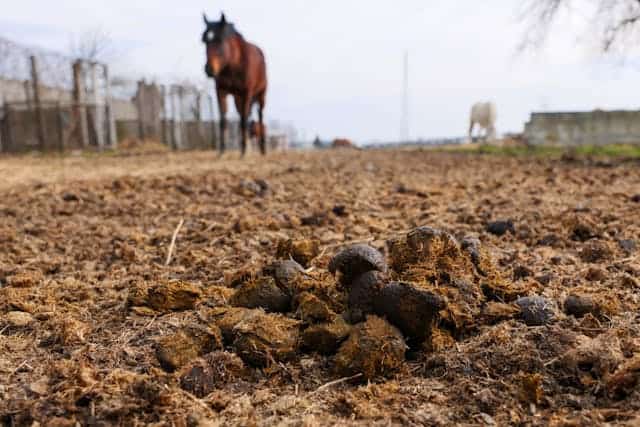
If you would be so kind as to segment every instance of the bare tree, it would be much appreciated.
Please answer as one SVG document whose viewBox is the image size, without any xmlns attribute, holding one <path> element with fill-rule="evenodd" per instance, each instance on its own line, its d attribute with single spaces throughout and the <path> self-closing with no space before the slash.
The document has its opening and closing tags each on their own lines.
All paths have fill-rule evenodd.
<svg viewBox="0 0 640 427">
<path fill-rule="evenodd" d="M 523 0 L 520 18 L 525 25 L 525 31 L 522 39 L 518 47 L 518 51 L 536 50 L 542 47 L 547 41 L 551 30 L 557 23 L 559 17 L 563 12 L 588 14 L 586 34 L 595 37 L 600 51 L 607 52 L 618 50 L 627 51 L 640 41 L 640 0 Z"/>
<path fill-rule="evenodd" d="M 108 32 L 101 28 L 94 28 L 79 34 L 71 36 L 69 52 L 72 57 L 89 61 L 90 62 L 98 62 L 107 63 L 112 61 L 116 54 L 115 48 L 112 37 Z"/>
</svg>

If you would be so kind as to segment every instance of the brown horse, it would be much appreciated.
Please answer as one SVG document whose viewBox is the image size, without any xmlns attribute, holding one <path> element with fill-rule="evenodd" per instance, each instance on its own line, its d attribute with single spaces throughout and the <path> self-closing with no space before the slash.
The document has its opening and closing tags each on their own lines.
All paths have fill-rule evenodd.
<svg viewBox="0 0 640 427">
<path fill-rule="evenodd" d="M 219 22 L 210 22 L 204 14 L 204 20 L 206 28 L 201 39 L 206 46 L 206 60 L 205 71 L 207 75 L 215 80 L 217 97 L 220 113 L 220 155 L 225 151 L 225 136 L 227 125 L 226 115 L 227 111 L 226 99 L 229 94 L 233 96 L 239 116 L 242 136 L 241 143 L 242 156 L 245 154 L 248 136 L 248 122 L 253 104 L 258 103 L 258 118 L 261 128 L 263 124 L 263 113 L 267 88 L 266 65 L 264 56 L 260 48 L 246 41 L 241 34 L 237 32 L 233 24 L 226 21 L 223 13 Z M 266 154 L 266 142 L 264 132 L 260 136 L 260 149 L 262 154 Z"/>
</svg>

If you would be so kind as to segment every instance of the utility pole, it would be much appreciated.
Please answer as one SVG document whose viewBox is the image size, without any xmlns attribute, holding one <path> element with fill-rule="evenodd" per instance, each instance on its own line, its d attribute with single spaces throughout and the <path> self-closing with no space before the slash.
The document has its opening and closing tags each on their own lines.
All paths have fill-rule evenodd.
<svg viewBox="0 0 640 427">
<path fill-rule="evenodd" d="M 402 96 L 401 119 L 401 123 L 400 136 L 401 142 L 408 142 L 410 137 L 409 126 L 409 91 L 408 84 L 409 74 L 409 70 L 408 51 L 404 51 L 403 74 L 403 92 Z"/>
</svg>

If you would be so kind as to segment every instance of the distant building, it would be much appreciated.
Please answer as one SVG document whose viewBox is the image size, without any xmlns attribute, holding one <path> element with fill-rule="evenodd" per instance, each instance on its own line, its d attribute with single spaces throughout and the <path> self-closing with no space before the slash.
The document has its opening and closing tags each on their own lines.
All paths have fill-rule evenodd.
<svg viewBox="0 0 640 427">
<path fill-rule="evenodd" d="M 612 111 L 595 110 L 590 112 L 564 112 L 532 113 L 530 120 L 525 124 L 524 139 L 529 145 L 593 145 L 616 144 L 640 144 L 640 111 L 626 111 L 622 110 Z"/>
</svg>

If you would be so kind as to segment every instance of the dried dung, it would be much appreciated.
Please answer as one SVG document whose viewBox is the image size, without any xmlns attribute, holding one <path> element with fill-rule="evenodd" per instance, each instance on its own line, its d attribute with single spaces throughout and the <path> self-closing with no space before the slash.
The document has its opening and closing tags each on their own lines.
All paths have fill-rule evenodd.
<svg viewBox="0 0 640 427">
<path fill-rule="evenodd" d="M 497 156 L 412 149 L 270 153 L 268 160 L 250 155 L 240 162 L 232 152 L 217 160 L 210 151 L 170 152 L 160 146 L 157 154 L 118 152 L 108 156 L 74 156 L 53 162 L 48 156 L 3 157 L 0 193 L 0 424 L 15 425 L 318 425 L 568 425 L 637 424 L 640 407 L 638 378 L 640 261 L 631 243 L 640 241 L 637 207 L 628 200 L 637 192 L 640 170 L 635 162 L 612 159 L 565 162 L 553 157 Z M 351 346 L 350 361 L 378 361 L 371 382 L 360 386 L 343 378 L 358 374 L 356 370 L 336 371 L 335 356 L 361 325 L 341 322 L 356 305 L 367 302 L 367 285 L 359 296 L 339 283 L 327 268 L 334 253 L 359 241 L 383 248 L 390 269 L 376 283 L 404 282 L 445 299 L 428 340 L 407 353 L 408 362 L 394 355 L 388 345 L 406 340 L 399 330 L 367 347 Z M 215 362 L 202 362 L 213 353 L 194 356 L 171 375 L 159 367 L 155 344 L 172 334 L 219 324 L 228 353 Z M 230 296 L 242 285 L 263 276 L 272 277 L 293 302 L 291 310 L 280 315 L 229 305 Z M 522 321 L 516 299 L 540 294 L 564 310 L 569 296 L 590 297 L 601 310 L 578 317 L 557 312 L 553 322 L 531 328 Z M 147 290 L 174 282 L 189 284 L 195 288 L 186 298 L 163 298 L 154 309 Z M 498 238 L 485 231 L 489 220 L 514 218 L 516 231 Z M 292 243 L 276 258 L 278 242 L 317 242 L 295 255 L 308 265 L 292 262 Z M 236 376 L 238 324 L 246 341 L 245 372 Z M 184 219 L 170 265 L 163 265 L 178 220 Z M 261 198 L 258 179 L 268 182 L 268 190 Z M 237 190 L 242 180 L 249 181 L 246 194 Z M 298 311 L 304 292 L 311 303 Z M 267 352 L 275 362 L 263 368 Z M 395 183 L 405 183 L 403 193 L 396 192 Z M 271 331 L 274 317 L 283 325 Z M 279 262 L 284 271 L 269 268 Z"/>
<path fill-rule="evenodd" d="M 607 390 L 616 397 L 619 398 L 627 396 L 637 389 L 637 388 L 640 383 L 640 356 L 636 355 L 631 359 L 624 362 L 614 373 L 607 377 L 606 382 Z"/>
<path fill-rule="evenodd" d="M 445 309 L 445 302 L 442 297 L 408 283 L 392 282 L 383 287 L 380 292 L 379 297 L 374 300 L 374 310 L 377 315 L 385 318 L 402 332 L 409 346 L 414 347 L 420 345 L 431 336 L 431 330 L 437 318 L 439 311 Z"/>
<path fill-rule="evenodd" d="M 339 274 L 339 282 L 348 288 L 358 276 L 370 271 L 378 271 L 384 273 L 387 271 L 387 265 L 383 255 L 376 249 L 368 245 L 362 244 L 356 244 L 343 249 L 332 258 L 328 268 L 331 273 L 335 274 Z"/>
<path fill-rule="evenodd" d="M 209 306 L 213 307 L 218 306 L 223 306 L 228 305 L 229 301 L 234 294 L 235 293 L 234 289 L 228 287 L 222 286 L 210 285 L 203 288 L 203 293 L 202 298 L 205 303 Z"/>
<path fill-rule="evenodd" d="M 44 277 L 40 271 L 26 271 L 20 273 L 9 276 L 6 280 L 8 286 L 12 287 L 23 288 L 33 287 L 36 286 L 43 281 Z"/>
<path fill-rule="evenodd" d="M 320 251 L 320 243 L 316 240 L 290 240 L 292 239 L 278 242 L 276 253 L 277 258 L 285 260 L 290 258 L 297 262 L 301 265 L 306 268 L 310 267 L 309 263 L 319 255 Z"/>
<path fill-rule="evenodd" d="M 4 326 L 16 329 L 23 328 L 27 327 L 32 324 L 36 321 L 34 317 L 30 314 L 25 312 L 19 311 L 11 311 L 4 315 L 5 316 L 0 316 L 0 328 Z"/>
<path fill-rule="evenodd" d="M 296 353 L 300 322 L 279 315 L 260 313 L 254 313 L 253 315 L 247 316 L 234 326 L 233 331 L 234 338 L 233 347 L 236 353 L 246 363 L 252 366 L 266 367 L 276 362 L 282 362 L 292 359 Z"/>
<path fill-rule="evenodd" d="M 375 313 L 374 306 L 376 301 L 382 298 L 381 291 L 385 287 L 388 280 L 386 274 L 376 271 L 369 271 L 359 276 L 352 282 L 347 291 L 348 295 L 349 322 L 353 323 L 357 323 L 365 320 L 366 315 Z"/>
<path fill-rule="evenodd" d="M 177 311 L 190 310 L 194 308 L 202 293 L 200 287 L 187 282 L 177 281 L 167 281 L 169 282 L 159 283 L 147 288 L 144 285 L 140 286 L 135 286 L 129 291 L 128 304 L 131 307 L 136 307 L 143 306 L 162 313 L 173 311 Z"/>
<path fill-rule="evenodd" d="M 581 318 L 587 314 L 591 314 L 597 318 L 601 313 L 601 307 L 594 299 L 588 296 L 574 295 L 569 295 L 564 302 L 564 310 L 566 314 L 576 316 L 574 317 Z"/>
<path fill-rule="evenodd" d="M 268 312 L 285 312 L 289 311 L 291 303 L 291 297 L 276 284 L 276 280 L 271 277 L 262 277 L 243 283 L 236 291 L 229 301 L 230 305 L 238 307 L 253 308 L 262 308 Z"/>
<path fill-rule="evenodd" d="M 304 322 L 314 323 L 321 322 L 330 322 L 336 315 L 328 306 L 328 305 L 315 295 L 308 292 L 303 292 L 296 297 L 296 303 L 297 307 L 296 312 L 296 317 Z"/>
<path fill-rule="evenodd" d="M 478 239 L 466 238 L 461 243 L 448 232 L 430 227 L 423 226 L 412 230 L 404 236 L 394 237 L 387 242 L 393 271 L 392 277 L 401 282 L 411 283 L 424 290 L 440 296 L 446 303 L 440 314 L 441 321 L 458 334 L 463 334 L 472 330 L 476 327 L 485 298 L 483 287 L 503 287 L 511 290 L 510 286 L 499 274 L 489 255 L 482 247 Z"/>
<path fill-rule="evenodd" d="M 613 257 L 613 252 L 609 245 L 605 241 L 593 240 L 585 243 L 584 246 L 580 252 L 580 258 L 585 262 L 591 263 L 595 263 L 609 260 Z"/>
<path fill-rule="evenodd" d="M 156 345 L 156 356 L 162 368 L 169 372 L 173 372 L 198 357 L 211 352 L 222 348 L 222 338 L 220 330 L 216 326 L 206 327 L 194 327 L 184 329 L 163 337 L 159 339 Z"/>
<path fill-rule="evenodd" d="M 200 358 L 196 359 L 183 368 L 179 375 L 180 387 L 200 398 L 204 397 L 218 388 L 230 383 L 246 377 L 248 373 L 244 364 L 240 358 L 234 354 L 222 351 L 215 351 Z"/>
<path fill-rule="evenodd" d="M 263 312 L 258 309 L 250 309 L 238 307 L 221 307 L 208 311 L 207 316 L 208 320 L 214 322 L 220 329 L 225 343 L 229 345 L 234 341 L 235 337 L 234 329 L 241 321 L 248 317 L 261 315 Z"/>
<path fill-rule="evenodd" d="M 297 262 L 293 260 L 280 260 L 282 261 L 277 261 L 265 267 L 263 270 L 263 275 L 273 277 L 280 288 L 286 290 L 291 294 L 295 293 L 297 281 L 301 278 L 304 273 L 303 267 Z"/>
<path fill-rule="evenodd" d="M 492 324 L 511 319 L 520 314 L 521 310 L 516 304 L 509 304 L 491 301 L 489 301 L 482 309 L 481 315 L 484 323 L 488 324 Z"/>
<path fill-rule="evenodd" d="M 367 317 L 366 321 L 355 326 L 348 338 L 340 347 L 334 361 L 336 372 L 342 376 L 352 376 L 361 373 L 364 379 L 372 379 L 382 376 L 388 376 L 398 371 L 403 364 L 407 347 L 400 331 L 381 318 L 372 315 Z"/>
<path fill-rule="evenodd" d="M 326 355 L 334 354 L 340 345 L 349 335 L 352 329 L 350 325 L 346 322 L 342 316 L 335 316 L 331 321 L 327 322 L 314 324 L 304 329 L 301 333 L 300 343 L 301 347 L 304 351 L 317 352 Z"/>
</svg>

